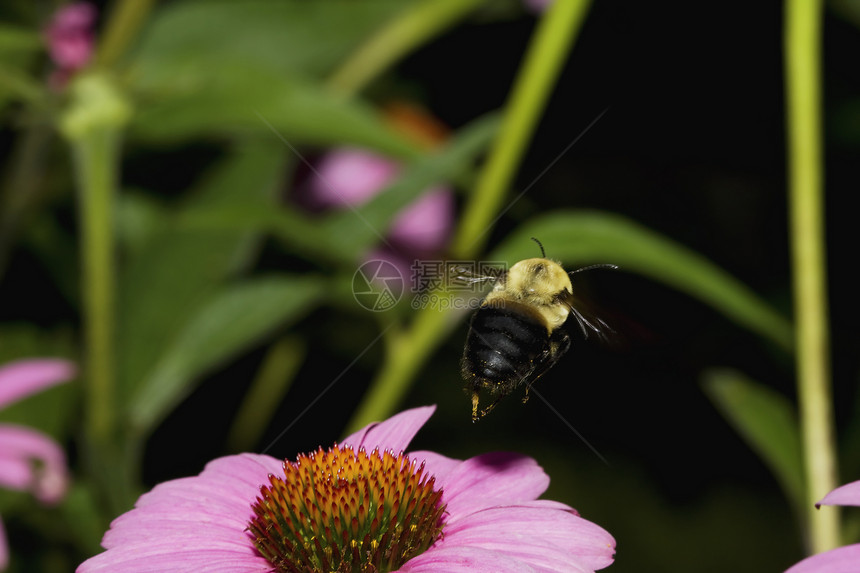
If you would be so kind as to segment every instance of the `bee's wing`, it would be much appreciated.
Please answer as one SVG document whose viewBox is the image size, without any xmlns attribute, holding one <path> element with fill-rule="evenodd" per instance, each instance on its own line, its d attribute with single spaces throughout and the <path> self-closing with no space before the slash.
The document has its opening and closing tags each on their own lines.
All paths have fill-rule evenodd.
<svg viewBox="0 0 860 573">
<path fill-rule="evenodd" d="M 603 341 L 607 341 L 609 337 L 614 331 L 588 304 L 579 299 L 575 298 L 573 294 L 565 290 L 561 293 L 559 302 L 565 305 L 576 320 L 584 337 L 588 338 L 591 332 L 596 334 L 599 339 Z"/>
<path fill-rule="evenodd" d="M 449 281 L 455 285 L 468 286 L 490 282 L 495 282 L 504 278 L 507 272 L 506 268 L 482 265 L 478 267 L 474 261 L 466 261 L 464 262 L 449 262 Z"/>
</svg>

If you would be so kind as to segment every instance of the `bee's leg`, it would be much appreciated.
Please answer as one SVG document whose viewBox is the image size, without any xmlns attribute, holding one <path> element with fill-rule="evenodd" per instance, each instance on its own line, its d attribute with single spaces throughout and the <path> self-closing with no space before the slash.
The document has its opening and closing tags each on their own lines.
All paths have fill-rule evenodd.
<svg viewBox="0 0 860 573">
<path fill-rule="evenodd" d="M 483 409 L 480 413 L 481 418 L 489 414 L 504 397 L 507 396 L 507 392 L 503 393 L 500 393 L 490 405 Z M 478 421 L 478 418 L 473 410 L 473 423 Z"/>
<path fill-rule="evenodd" d="M 477 411 L 478 401 L 478 392 L 477 388 L 473 388 L 472 401 L 473 407 L 472 418 L 473 424 L 481 418 L 487 415 L 495 408 L 498 403 L 508 395 L 513 388 L 513 386 L 498 384 L 492 389 L 492 393 L 496 396 L 491 404 L 479 412 Z"/>
<path fill-rule="evenodd" d="M 524 396 L 521 403 L 525 404 L 529 399 L 529 391 L 533 384 L 544 374 L 557 363 L 560 358 L 569 350 L 571 344 L 569 334 L 558 329 L 550 338 L 549 345 L 547 349 L 536 362 L 536 366 L 527 378 L 527 382 Z"/>
</svg>

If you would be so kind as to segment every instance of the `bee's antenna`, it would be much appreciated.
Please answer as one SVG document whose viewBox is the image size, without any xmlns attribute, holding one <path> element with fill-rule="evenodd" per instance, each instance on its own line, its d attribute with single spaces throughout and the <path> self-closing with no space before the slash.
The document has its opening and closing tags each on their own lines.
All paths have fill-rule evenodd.
<svg viewBox="0 0 860 573">
<path fill-rule="evenodd" d="M 598 269 L 603 269 L 616 270 L 619 268 L 618 265 L 610 264 L 595 264 L 591 265 L 577 269 L 568 273 L 570 275 L 584 271 Z"/>
<path fill-rule="evenodd" d="M 544 248 L 542 244 L 537 238 L 531 236 L 531 240 L 535 241 L 537 243 L 541 250 L 542 258 L 546 258 L 545 252 Z"/>
</svg>

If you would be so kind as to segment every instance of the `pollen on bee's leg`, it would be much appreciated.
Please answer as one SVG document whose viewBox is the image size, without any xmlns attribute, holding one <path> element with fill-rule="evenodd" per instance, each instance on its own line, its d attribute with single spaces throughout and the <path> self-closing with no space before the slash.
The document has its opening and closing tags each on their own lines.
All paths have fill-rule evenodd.
<svg viewBox="0 0 860 573">
<path fill-rule="evenodd" d="M 524 394 L 524 396 L 522 399 L 522 404 L 526 404 L 528 401 L 530 397 L 529 395 L 529 391 L 532 385 L 532 382 L 529 382 L 526 386 Z"/>
<path fill-rule="evenodd" d="M 478 391 L 472 391 L 472 419 L 473 423 L 477 422 L 479 418 L 478 414 L 479 396 Z"/>
</svg>

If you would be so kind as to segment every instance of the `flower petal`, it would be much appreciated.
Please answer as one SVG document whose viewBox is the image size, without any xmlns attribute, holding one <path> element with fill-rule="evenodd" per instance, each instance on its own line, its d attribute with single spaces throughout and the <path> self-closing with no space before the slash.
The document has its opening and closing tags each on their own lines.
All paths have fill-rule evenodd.
<svg viewBox="0 0 860 573">
<path fill-rule="evenodd" d="M 816 504 L 816 508 L 822 505 L 837 505 L 860 506 L 860 481 L 855 481 L 839 487 L 829 493 L 821 500 Z"/>
<path fill-rule="evenodd" d="M 320 206 L 342 208 L 359 206 L 372 198 L 385 188 L 396 175 L 399 169 L 396 163 L 389 159 L 369 151 L 356 148 L 342 148 L 329 152 L 321 161 L 303 189 L 311 202 Z"/>
<path fill-rule="evenodd" d="M 424 253 L 438 251 L 444 247 L 450 235 L 454 217 L 454 198 L 452 193 L 447 187 L 439 186 L 430 189 L 396 215 L 389 232 L 389 238 L 400 246 L 418 253 Z"/>
<path fill-rule="evenodd" d="M 591 571 L 607 567 L 613 560 L 615 541 L 611 535 L 599 526 L 578 516 L 574 511 L 556 502 L 538 500 L 526 504 L 494 507 L 461 518 L 453 516 L 446 526 L 442 546 L 452 545 L 481 548 L 509 556 L 523 562 L 540 571 Z"/>
<path fill-rule="evenodd" d="M 126 572 L 177 571 L 208 571 L 271 572 L 271 564 L 258 553 L 246 529 L 253 512 L 251 506 L 270 473 L 281 471 L 282 462 L 268 456 L 251 454 L 242 454 L 215 459 L 198 476 L 174 480 L 160 484 L 139 499 L 134 509 L 115 519 L 101 544 L 108 550 L 89 559 L 78 568 L 79 573 L 122 570 Z"/>
<path fill-rule="evenodd" d="M 65 493 L 68 482 L 68 474 L 64 450 L 52 438 L 32 429 L 15 425 L 0 425 L 0 485 L 12 489 L 31 492 L 43 503 L 50 504 L 59 501 Z"/>
<path fill-rule="evenodd" d="M 218 458 L 210 462 L 198 476 L 172 480 L 158 485 L 140 498 L 133 509 L 115 519 L 102 541 L 102 546 L 108 549 L 121 546 L 144 539 L 156 540 L 188 533 L 215 540 L 247 540 L 244 531 L 253 514 L 251 506 L 270 473 L 279 472 L 283 463 L 268 456 L 248 454 Z"/>
<path fill-rule="evenodd" d="M 76 369 L 74 364 L 68 361 L 59 359 L 26 359 L 8 363 L 0 367 L 0 408 L 30 395 L 71 379 L 76 375 Z"/>
<path fill-rule="evenodd" d="M 838 548 L 822 553 L 811 556 L 801 561 L 788 569 L 785 573 L 856 573 L 860 559 L 860 544 L 847 546 Z"/>
<path fill-rule="evenodd" d="M 9 550 L 5 532 L 5 528 L 3 524 L 2 519 L 0 519 L 0 571 L 5 571 L 8 566 L 9 562 Z"/>
<path fill-rule="evenodd" d="M 455 468 L 441 481 L 437 477 L 437 482 L 445 492 L 442 499 L 448 506 L 447 511 L 452 515 L 465 515 L 486 508 L 502 504 L 508 505 L 535 499 L 545 491 L 549 483 L 549 478 L 533 458 L 509 452 L 493 452 L 468 459 Z"/>
<path fill-rule="evenodd" d="M 409 459 L 418 461 L 419 463 L 423 461 L 427 472 L 436 478 L 437 487 L 441 487 L 441 484 L 446 482 L 449 475 L 464 461 L 453 459 L 431 451 L 414 451 L 408 453 Z"/>
<path fill-rule="evenodd" d="M 391 450 L 398 453 L 404 451 L 408 445 L 420 429 L 427 421 L 436 409 L 435 405 L 410 409 L 397 414 L 385 421 L 372 423 L 361 430 L 343 439 L 339 444 L 352 446 L 356 450 L 361 447 L 370 450 L 377 448 L 381 450 Z"/>
<path fill-rule="evenodd" d="M 525 564 L 500 553 L 479 548 L 454 546 L 434 547 L 410 560 L 399 569 L 397 573 L 436 573 L 440 572 L 451 573 L 532 573 L 538 571 Z"/>
<path fill-rule="evenodd" d="M 90 573 L 122 571 L 126 573 L 152 573 L 158 571 L 169 571 L 179 573 L 217 572 L 260 573 L 272 571 L 272 565 L 257 553 L 250 539 L 243 543 L 220 539 L 206 539 L 205 535 L 199 532 L 191 535 L 177 535 L 165 536 L 157 540 L 148 539 L 138 542 L 125 544 L 120 551 L 107 551 L 87 560 L 77 568 L 77 573 Z"/>
</svg>

